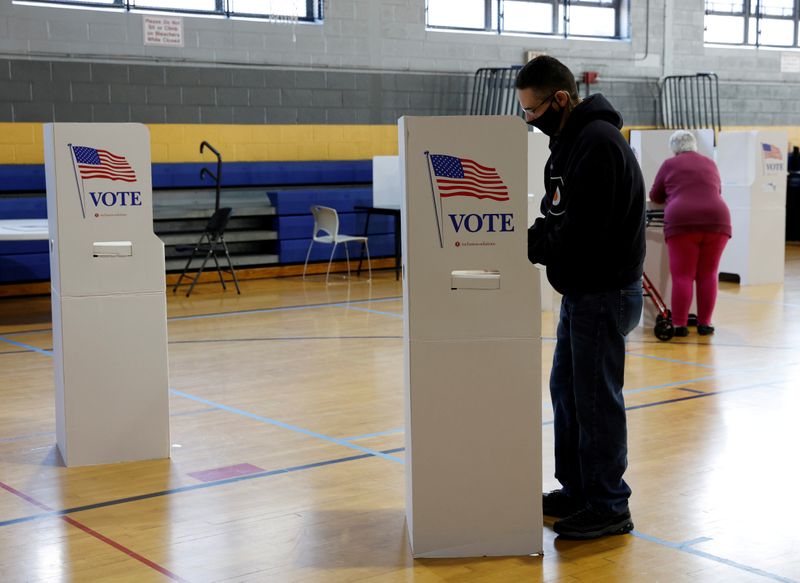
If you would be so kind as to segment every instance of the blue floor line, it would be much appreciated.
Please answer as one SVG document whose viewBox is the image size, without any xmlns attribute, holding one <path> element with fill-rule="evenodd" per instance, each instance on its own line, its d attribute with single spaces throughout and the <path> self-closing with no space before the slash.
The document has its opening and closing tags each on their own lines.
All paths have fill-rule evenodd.
<svg viewBox="0 0 800 583">
<path fill-rule="evenodd" d="M 11 345 L 31 351 L 48 356 L 52 356 L 54 354 L 52 352 L 27 344 L 19 342 L 0 336 L 0 341 L 4 342 Z"/>
<path fill-rule="evenodd" d="M 377 303 L 400 300 L 402 296 L 394 296 L 392 297 L 337 302 L 312 304 L 293 306 L 283 306 L 268 308 L 216 313 L 185 316 L 179 316 L 168 318 L 169 321 L 175 321 L 205 319 L 228 317 L 257 314 L 276 312 L 297 311 L 309 309 L 319 309 L 326 308 L 347 307 L 354 304 L 373 303 Z"/>
<path fill-rule="evenodd" d="M 297 341 L 347 340 L 373 340 L 390 339 L 394 340 L 403 338 L 402 336 L 394 335 L 375 335 L 373 336 L 319 336 L 297 337 L 277 337 L 243 338 L 200 339 L 170 341 L 169 345 L 178 344 L 191 344 L 237 342 Z"/>
<path fill-rule="evenodd" d="M 388 316 L 402 319 L 403 315 L 401 314 L 386 312 L 359 307 L 357 306 L 347 305 L 346 307 L 351 310 L 372 313 L 380 315 Z"/>
<path fill-rule="evenodd" d="M 371 453 L 352 456 L 297 466 L 261 472 L 199 484 L 195 484 L 134 496 L 97 503 L 55 511 L 41 513 L 4 521 L 0 521 L 0 527 L 18 524 L 52 516 L 60 516 L 144 500 L 197 490 L 204 489 L 277 475 L 285 474 L 374 457 Z M 405 448 L 394 448 L 380 452 L 387 454 L 402 452 Z"/>
<path fill-rule="evenodd" d="M 347 441 L 354 441 L 373 438 L 404 433 L 404 428 L 396 428 L 388 430 L 369 434 L 360 435 L 344 438 L 346 442 Z"/>
<path fill-rule="evenodd" d="M 687 543 L 680 544 L 655 537 L 635 530 L 630 533 L 637 538 L 653 543 L 703 558 L 722 564 L 756 575 L 784 583 L 798 583 L 795 580 L 772 573 L 722 557 L 696 549 Z M 690 541 L 696 544 L 705 540 L 696 538 L 696 541 Z"/>
<path fill-rule="evenodd" d="M 170 389 L 170 393 L 213 407 L 232 413 L 246 417 L 254 420 L 313 437 L 381 458 L 400 463 L 404 463 L 403 459 L 351 443 L 345 440 L 326 435 L 273 419 L 254 414 L 240 409 L 228 406 L 174 389 Z"/>
<path fill-rule="evenodd" d="M 624 396 L 647 392 L 659 389 L 677 387 L 688 384 L 692 384 L 694 383 L 717 379 L 720 375 L 711 375 L 709 376 L 699 377 L 691 379 L 656 385 L 647 386 L 634 389 L 624 389 L 623 392 Z"/>
<path fill-rule="evenodd" d="M 626 352 L 627 355 L 642 358 L 673 363 L 682 364 L 684 365 L 712 369 L 717 367 L 714 365 L 705 364 L 682 360 L 656 356 L 632 352 Z"/>
</svg>

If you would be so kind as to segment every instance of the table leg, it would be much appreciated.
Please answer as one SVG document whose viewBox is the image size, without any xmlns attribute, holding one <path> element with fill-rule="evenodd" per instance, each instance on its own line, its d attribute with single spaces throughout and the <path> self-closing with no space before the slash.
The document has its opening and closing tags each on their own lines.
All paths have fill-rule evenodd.
<svg viewBox="0 0 800 583">
<path fill-rule="evenodd" d="M 396 270 L 396 280 L 400 281 L 402 247 L 401 242 L 401 218 L 398 214 L 394 216 L 395 230 L 395 248 Z"/>
<path fill-rule="evenodd" d="M 358 267 L 357 272 L 357 276 L 360 276 L 361 271 L 365 252 L 365 248 L 362 244 L 361 248 Z M 363 234 L 364 237 L 368 237 L 368 233 L 370 217 L 372 213 L 367 209 L 366 214 L 365 226 Z"/>
</svg>

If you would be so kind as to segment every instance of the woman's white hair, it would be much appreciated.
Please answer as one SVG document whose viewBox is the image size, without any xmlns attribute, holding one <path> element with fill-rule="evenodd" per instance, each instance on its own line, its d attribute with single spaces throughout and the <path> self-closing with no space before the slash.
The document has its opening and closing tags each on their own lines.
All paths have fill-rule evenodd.
<svg viewBox="0 0 800 583">
<path fill-rule="evenodd" d="M 677 154 L 685 152 L 697 152 L 697 143 L 694 135 L 690 132 L 686 130 L 678 130 L 671 135 L 670 140 L 670 147 L 673 153 Z"/>
</svg>

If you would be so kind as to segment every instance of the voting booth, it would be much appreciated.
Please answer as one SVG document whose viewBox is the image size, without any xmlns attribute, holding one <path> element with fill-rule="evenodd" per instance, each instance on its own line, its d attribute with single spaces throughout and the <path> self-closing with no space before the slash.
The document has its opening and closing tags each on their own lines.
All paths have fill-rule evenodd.
<svg viewBox="0 0 800 583">
<path fill-rule="evenodd" d="M 375 156 L 373 159 L 372 169 L 373 173 L 373 205 L 377 207 L 389 206 L 392 207 L 401 205 L 402 194 L 400 183 L 400 164 L 398 156 Z"/>
<path fill-rule="evenodd" d="M 541 209 L 541 203 L 546 193 L 544 185 L 544 170 L 550 155 L 549 143 L 550 137 L 539 131 L 528 131 L 528 196 L 527 200 L 528 208 L 528 218 L 527 225 L 531 226 L 538 217 L 542 216 Z M 560 295 L 552 287 L 547 280 L 544 266 L 537 266 L 541 275 L 541 305 L 543 311 L 555 311 L 560 309 Z"/>
<path fill-rule="evenodd" d="M 657 173 L 664 161 L 674 156 L 669 144 L 670 138 L 676 130 L 672 129 L 662 129 L 658 130 L 631 130 L 629 142 L 636 158 L 640 165 L 645 183 L 645 189 L 648 196 L 653 184 Z M 714 129 L 694 129 L 689 131 L 695 136 L 699 153 L 713 160 L 715 158 Z"/>
<path fill-rule="evenodd" d="M 521 118 L 482 116 L 478 117 L 407 117 L 400 119 L 399 134 L 403 190 L 404 321 L 407 525 L 414 557 L 454 557 L 540 554 L 542 550 L 541 461 L 541 360 L 539 274 L 527 258 L 527 130 Z"/>
<path fill-rule="evenodd" d="M 630 144 L 636 158 L 640 165 L 645 183 L 645 192 L 648 197 L 656 176 L 664 161 L 675 156 L 669 145 L 670 138 L 676 130 L 672 129 L 660 130 L 630 130 Z M 651 282 L 661 295 L 668 307 L 671 306 L 671 290 L 672 286 L 668 252 L 664 238 L 663 227 L 648 227 L 645 234 L 646 248 L 644 270 Z M 689 130 L 695 137 L 699 153 L 713 160 L 715 157 L 713 128 Z M 644 302 L 643 315 L 639 325 L 648 328 L 655 326 L 657 311 L 652 302 Z M 694 298 L 689 312 L 696 313 L 696 300 Z M 662 208 L 658 205 L 648 203 L 651 208 Z"/>
<path fill-rule="evenodd" d="M 733 235 L 723 254 L 719 272 L 737 275 L 742 285 L 753 285 L 781 283 L 784 279 L 785 232 L 788 137 L 786 131 L 724 131 L 719 134 L 717 159 L 722 181 L 722 196 L 730 208 Z"/>
<path fill-rule="evenodd" d="M 44 125 L 44 138 L 52 291 L 53 343 L 56 398 L 56 428 L 58 448 L 66 466 L 77 466 L 169 457 L 168 372 L 164 245 L 153 233 L 150 141 L 148 129 L 142 124 L 78 124 L 56 123 Z"/>
</svg>

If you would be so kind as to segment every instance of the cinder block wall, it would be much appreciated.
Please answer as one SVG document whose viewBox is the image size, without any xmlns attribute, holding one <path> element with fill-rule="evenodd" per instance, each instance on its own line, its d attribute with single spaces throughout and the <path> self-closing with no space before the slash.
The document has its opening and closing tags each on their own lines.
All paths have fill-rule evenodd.
<svg viewBox="0 0 800 583">
<path fill-rule="evenodd" d="M 539 50 L 561 58 L 576 72 L 599 71 L 601 82 L 597 87 L 621 110 L 628 126 L 654 124 L 658 79 L 669 74 L 686 74 L 710 70 L 720 74 L 723 120 L 726 125 L 788 125 L 800 123 L 800 106 L 792 99 L 800 88 L 800 73 L 780 73 L 780 50 L 706 47 L 703 43 L 703 0 L 632 0 L 632 39 L 628 41 L 593 41 L 426 31 L 424 25 L 424 0 L 329 0 L 324 24 L 286 25 L 255 21 L 184 17 L 185 46 L 181 48 L 143 46 L 142 15 L 21 5 L 0 1 L 0 121 L 139 121 L 148 123 L 337 124 L 390 124 L 403 114 L 459 114 L 466 110 L 472 72 L 479 67 L 520 64 L 525 50 Z"/>
</svg>

